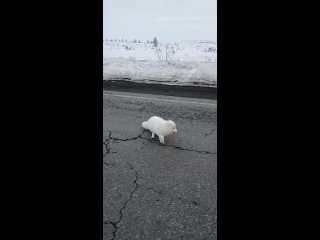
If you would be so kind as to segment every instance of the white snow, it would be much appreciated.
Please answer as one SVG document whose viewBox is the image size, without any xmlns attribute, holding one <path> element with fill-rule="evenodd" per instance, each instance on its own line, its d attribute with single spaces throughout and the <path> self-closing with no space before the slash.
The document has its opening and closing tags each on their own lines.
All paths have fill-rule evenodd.
<svg viewBox="0 0 320 240">
<path fill-rule="evenodd" d="M 174 43 L 160 43 L 159 47 L 162 51 L 163 59 L 159 60 L 152 43 L 143 42 L 139 43 L 115 41 L 104 41 L 103 58 L 103 79 L 107 80 L 128 79 L 132 81 L 150 83 L 156 83 L 182 85 L 198 85 L 215 86 L 217 79 L 217 64 L 216 43 L 212 41 L 185 41 Z M 175 53 L 168 61 L 164 61 L 165 57 L 164 53 L 166 46 L 170 49 L 174 49 Z"/>
</svg>

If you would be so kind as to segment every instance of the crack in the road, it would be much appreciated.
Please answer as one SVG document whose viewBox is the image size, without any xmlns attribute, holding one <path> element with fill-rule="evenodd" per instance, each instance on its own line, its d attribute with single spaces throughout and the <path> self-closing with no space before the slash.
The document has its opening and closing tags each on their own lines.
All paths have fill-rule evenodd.
<svg viewBox="0 0 320 240">
<path fill-rule="evenodd" d="M 111 130 L 109 136 L 106 140 L 107 145 L 106 143 L 107 152 L 104 156 L 110 153 L 110 148 L 107 148 L 110 146 L 108 146 L 111 139 L 114 141 L 131 141 L 135 140 L 140 139 L 148 140 L 149 142 L 154 143 L 154 141 L 148 138 L 142 137 L 142 134 L 147 131 L 144 128 L 142 132 L 136 137 L 121 139 L 123 138 L 112 137 L 111 134 L 112 133 Z M 161 145 L 163 146 L 167 146 L 172 147 L 178 150 L 187 151 L 195 152 L 203 154 L 216 154 L 215 152 L 211 152 L 207 151 L 199 150 L 184 148 L 178 146 L 167 144 L 165 145 Z"/>
<path fill-rule="evenodd" d="M 129 138 L 124 139 L 115 137 L 111 137 L 111 133 L 109 136 L 110 136 L 110 140 L 111 139 L 114 141 L 128 141 L 137 140 L 138 138 L 142 138 L 141 136 L 145 131 L 145 129 L 143 129 L 142 133 L 140 133 L 137 137 Z"/>
<path fill-rule="evenodd" d="M 170 146 L 175 148 L 176 149 L 186 151 L 190 151 L 199 153 L 204 154 L 216 154 L 213 152 L 203 151 L 199 150 L 189 149 L 184 148 L 173 145 L 167 145 L 165 146 Z"/>
<path fill-rule="evenodd" d="M 109 144 L 111 139 L 111 135 L 112 133 L 110 130 L 108 138 L 106 139 L 104 143 L 106 148 L 106 152 L 103 156 L 103 157 L 110 153 L 110 148 Z"/>
<path fill-rule="evenodd" d="M 116 235 L 117 229 L 118 228 L 115 222 L 107 221 L 103 221 L 103 224 L 109 224 L 113 226 L 113 233 L 112 231 L 113 236 L 112 240 L 114 239 Z"/>
<path fill-rule="evenodd" d="M 119 225 L 122 221 L 123 217 L 123 214 L 127 206 L 127 205 L 133 198 L 134 193 L 137 191 L 140 185 L 137 183 L 139 177 L 138 172 L 128 161 L 127 163 L 130 168 L 130 169 L 134 171 L 135 177 L 133 181 L 134 187 L 134 188 L 131 192 L 128 199 L 127 200 L 120 209 L 119 212 L 119 219 L 116 221 L 106 221 L 102 222 L 105 224 L 109 224 L 113 226 L 112 236 L 113 236 L 111 240 L 115 240 L 116 236 L 117 237 Z M 116 141 L 124 141 L 124 142 L 137 140 L 138 139 L 142 139 L 147 140 L 150 142 L 154 143 L 154 140 L 142 137 L 143 133 L 147 131 L 144 128 L 143 130 L 138 136 L 130 138 L 126 138 L 126 139 L 114 137 L 112 135 L 112 131 L 109 131 L 109 133 L 108 137 L 105 141 L 106 149 L 106 155 L 114 152 L 110 152 L 111 146 L 110 148 L 111 139 L 113 144 Z M 173 197 L 175 198 L 170 197 L 170 198 L 189 203 L 196 207 L 199 211 L 208 214 L 208 211 L 204 210 L 200 203 L 196 201 L 189 200 L 185 198 L 179 197 Z M 184 149 L 184 148 L 172 145 L 163 145 L 165 146 L 169 146 L 179 150 L 190 151 L 201 153 L 210 154 L 215 154 L 210 152 L 190 149 Z M 160 190 L 150 187 L 143 187 L 148 190 L 152 190 L 158 194 L 167 194 Z M 105 162 L 103 163 L 107 166 L 114 166 L 114 164 Z"/>
<path fill-rule="evenodd" d="M 161 145 L 163 146 L 167 146 L 172 147 L 178 150 L 189 151 L 200 153 L 205 154 L 216 154 L 213 152 L 204 151 L 192 149 L 183 148 L 178 146 L 167 144 L 165 145 Z M 154 143 L 154 141 L 150 140 L 152 139 L 141 137 L 138 138 L 142 139 L 147 140 L 152 143 Z"/>
<path fill-rule="evenodd" d="M 111 224 L 114 228 L 113 232 L 113 236 L 112 240 L 114 240 L 117 234 L 118 229 L 119 225 L 119 224 L 122 220 L 123 216 L 123 212 L 125 209 L 129 201 L 131 201 L 133 197 L 133 195 L 137 190 L 139 186 L 139 185 L 137 182 L 139 175 L 138 177 L 138 172 L 132 165 L 127 162 L 128 166 L 129 164 L 130 169 L 134 170 L 135 174 L 135 178 L 133 182 L 135 185 L 135 186 L 133 190 L 130 194 L 129 198 L 123 205 L 119 211 L 119 215 L 120 215 L 119 219 L 116 221 L 105 221 L 102 223 L 107 224 Z M 110 135 L 111 137 L 111 134 Z"/>
</svg>

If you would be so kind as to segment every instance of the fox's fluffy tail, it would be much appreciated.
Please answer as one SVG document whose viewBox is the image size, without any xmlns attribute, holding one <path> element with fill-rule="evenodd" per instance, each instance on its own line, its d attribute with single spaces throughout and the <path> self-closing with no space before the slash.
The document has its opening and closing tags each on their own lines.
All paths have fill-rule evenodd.
<svg viewBox="0 0 320 240">
<path fill-rule="evenodd" d="M 142 125 L 143 128 L 148 130 L 149 129 L 148 126 L 148 122 L 143 122 Z"/>
</svg>

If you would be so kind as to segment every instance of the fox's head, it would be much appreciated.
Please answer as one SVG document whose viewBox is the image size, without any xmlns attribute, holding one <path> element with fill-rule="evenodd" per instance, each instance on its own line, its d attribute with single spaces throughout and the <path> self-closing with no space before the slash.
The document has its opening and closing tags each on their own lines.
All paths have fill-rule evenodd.
<svg viewBox="0 0 320 240">
<path fill-rule="evenodd" d="M 171 128 L 169 129 L 171 129 L 173 133 L 177 133 L 176 125 L 172 120 L 168 120 L 167 122 L 167 126 Z"/>
</svg>

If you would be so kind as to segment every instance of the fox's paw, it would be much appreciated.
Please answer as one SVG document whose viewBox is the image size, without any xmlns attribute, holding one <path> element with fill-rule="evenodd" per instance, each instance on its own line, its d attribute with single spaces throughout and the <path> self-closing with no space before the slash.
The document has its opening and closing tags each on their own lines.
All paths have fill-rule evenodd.
<svg viewBox="0 0 320 240">
<path fill-rule="evenodd" d="M 165 144 L 164 137 L 163 136 L 159 136 L 159 139 L 161 144 Z"/>
</svg>

